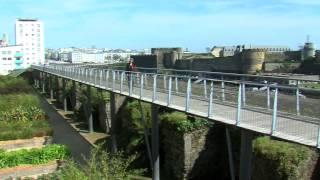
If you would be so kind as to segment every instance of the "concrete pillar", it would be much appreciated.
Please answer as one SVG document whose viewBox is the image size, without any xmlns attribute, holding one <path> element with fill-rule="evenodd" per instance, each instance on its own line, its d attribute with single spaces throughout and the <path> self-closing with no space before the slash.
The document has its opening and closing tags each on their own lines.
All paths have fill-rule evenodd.
<svg viewBox="0 0 320 180">
<path fill-rule="evenodd" d="M 152 179 L 155 180 L 160 180 L 160 166 L 159 149 L 159 131 L 158 112 L 158 106 L 154 104 L 152 104 L 151 107 L 152 129 L 152 150 L 153 166 Z"/>
<path fill-rule="evenodd" d="M 107 112 L 107 107 L 106 102 L 103 97 L 103 91 L 102 89 L 98 89 L 99 99 L 99 109 L 98 107 L 99 113 L 99 123 L 100 127 L 102 127 L 105 131 L 107 134 L 109 131 L 109 126 Z"/>
<path fill-rule="evenodd" d="M 63 92 L 62 96 L 63 98 L 63 108 L 66 113 L 67 109 L 67 99 L 66 84 L 66 79 L 63 78 L 62 80 Z"/>
<path fill-rule="evenodd" d="M 111 119 L 111 139 L 112 143 L 111 148 L 111 152 L 113 153 L 117 152 L 117 148 L 116 135 L 116 103 L 115 94 L 114 92 L 110 92 L 110 103 Z"/>
<path fill-rule="evenodd" d="M 252 150 L 252 140 L 253 136 L 252 132 L 245 130 L 241 130 L 241 138 L 240 163 L 240 172 L 239 179 L 242 180 L 250 180 L 251 178 L 251 168 Z"/>
<path fill-rule="evenodd" d="M 54 94 L 53 79 L 51 74 L 49 77 L 49 84 L 50 88 L 49 86 L 50 95 L 50 99 L 53 100 L 54 98 Z"/>
<path fill-rule="evenodd" d="M 92 113 L 91 98 L 91 89 L 90 85 L 87 85 L 87 99 L 88 115 L 88 129 L 90 133 L 93 132 L 94 132 L 93 127 L 93 118 Z"/>
<path fill-rule="evenodd" d="M 55 90 L 55 95 L 56 101 L 59 101 L 60 93 L 60 87 L 59 80 L 58 76 L 55 76 L 55 87 L 56 85 Z"/>
<path fill-rule="evenodd" d="M 42 93 L 45 93 L 45 87 L 46 81 L 45 72 L 42 72 L 42 76 L 41 81 L 42 79 L 41 85 L 42 83 Z"/>
</svg>

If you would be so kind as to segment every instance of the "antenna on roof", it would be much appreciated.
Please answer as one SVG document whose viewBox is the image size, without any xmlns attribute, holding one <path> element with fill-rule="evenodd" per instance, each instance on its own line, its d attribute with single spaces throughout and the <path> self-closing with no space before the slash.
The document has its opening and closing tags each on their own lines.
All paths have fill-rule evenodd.
<svg viewBox="0 0 320 180">
<path fill-rule="evenodd" d="M 311 42 L 310 41 L 310 35 L 307 35 L 307 43 Z"/>
</svg>

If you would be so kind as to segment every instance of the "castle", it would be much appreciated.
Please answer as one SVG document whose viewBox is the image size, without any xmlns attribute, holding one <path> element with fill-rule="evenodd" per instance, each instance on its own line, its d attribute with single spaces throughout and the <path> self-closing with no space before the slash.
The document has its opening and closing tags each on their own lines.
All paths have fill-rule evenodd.
<svg viewBox="0 0 320 180">
<path fill-rule="evenodd" d="M 280 65 L 286 62 L 290 62 L 290 67 L 287 68 L 295 69 L 299 66 L 302 60 L 315 57 L 315 49 L 313 43 L 307 42 L 302 50 L 296 51 L 292 51 L 285 48 L 281 51 L 270 51 L 271 48 L 269 49 L 261 47 L 253 48 L 245 48 L 245 46 L 238 46 L 231 56 L 223 56 L 217 57 L 209 53 L 184 53 L 182 48 L 151 48 L 151 55 L 138 55 L 132 56 L 134 59 L 137 67 L 152 68 L 159 68 L 200 71 L 221 72 L 228 72 L 250 74 L 254 74 L 260 72 L 271 72 L 282 67 Z"/>
</svg>

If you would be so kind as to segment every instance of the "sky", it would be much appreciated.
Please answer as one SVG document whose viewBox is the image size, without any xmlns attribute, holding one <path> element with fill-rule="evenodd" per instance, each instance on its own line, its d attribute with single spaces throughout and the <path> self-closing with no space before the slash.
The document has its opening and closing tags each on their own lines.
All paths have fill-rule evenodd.
<svg viewBox="0 0 320 180">
<path fill-rule="evenodd" d="M 45 30 L 45 48 L 78 47 L 89 47 L 94 46 L 100 48 L 123 48 L 138 49 L 156 47 L 182 47 L 194 52 L 204 52 L 207 47 L 244 44 L 263 45 L 287 45 L 294 49 L 303 44 L 306 40 L 307 35 L 310 35 L 310 40 L 320 47 L 320 0 L 157 0 L 37 0 L 0 0 L 0 33 L 7 33 L 12 43 L 14 43 L 14 24 L 16 18 L 34 17 L 44 22 Z"/>
</svg>

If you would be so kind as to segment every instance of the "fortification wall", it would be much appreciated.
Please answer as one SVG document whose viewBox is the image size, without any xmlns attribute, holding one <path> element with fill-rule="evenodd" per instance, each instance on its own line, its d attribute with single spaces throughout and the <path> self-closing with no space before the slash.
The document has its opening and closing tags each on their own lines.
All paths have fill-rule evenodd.
<svg viewBox="0 0 320 180">
<path fill-rule="evenodd" d="M 245 50 L 242 52 L 241 59 L 242 72 L 246 74 L 253 74 L 257 72 L 262 71 L 263 65 L 265 58 L 265 50 L 261 49 L 251 49 L 249 50 Z"/>
<path fill-rule="evenodd" d="M 299 61 L 301 58 L 301 51 L 289 51 L 285 52 L 281 52 L 275 53 L 266 52 L 265 58 L 265 62 L 280 62 L 288 60 L 294 60 Z"/>
<path fill-rule="evenodd" d="M 134 61 L 137 67 L 152 68 L 158 68 L 157 63 L 157 56 L 155 55 L 132 55 L 134 56 L 130 56 L 134 59 Z"/>
</svg>

